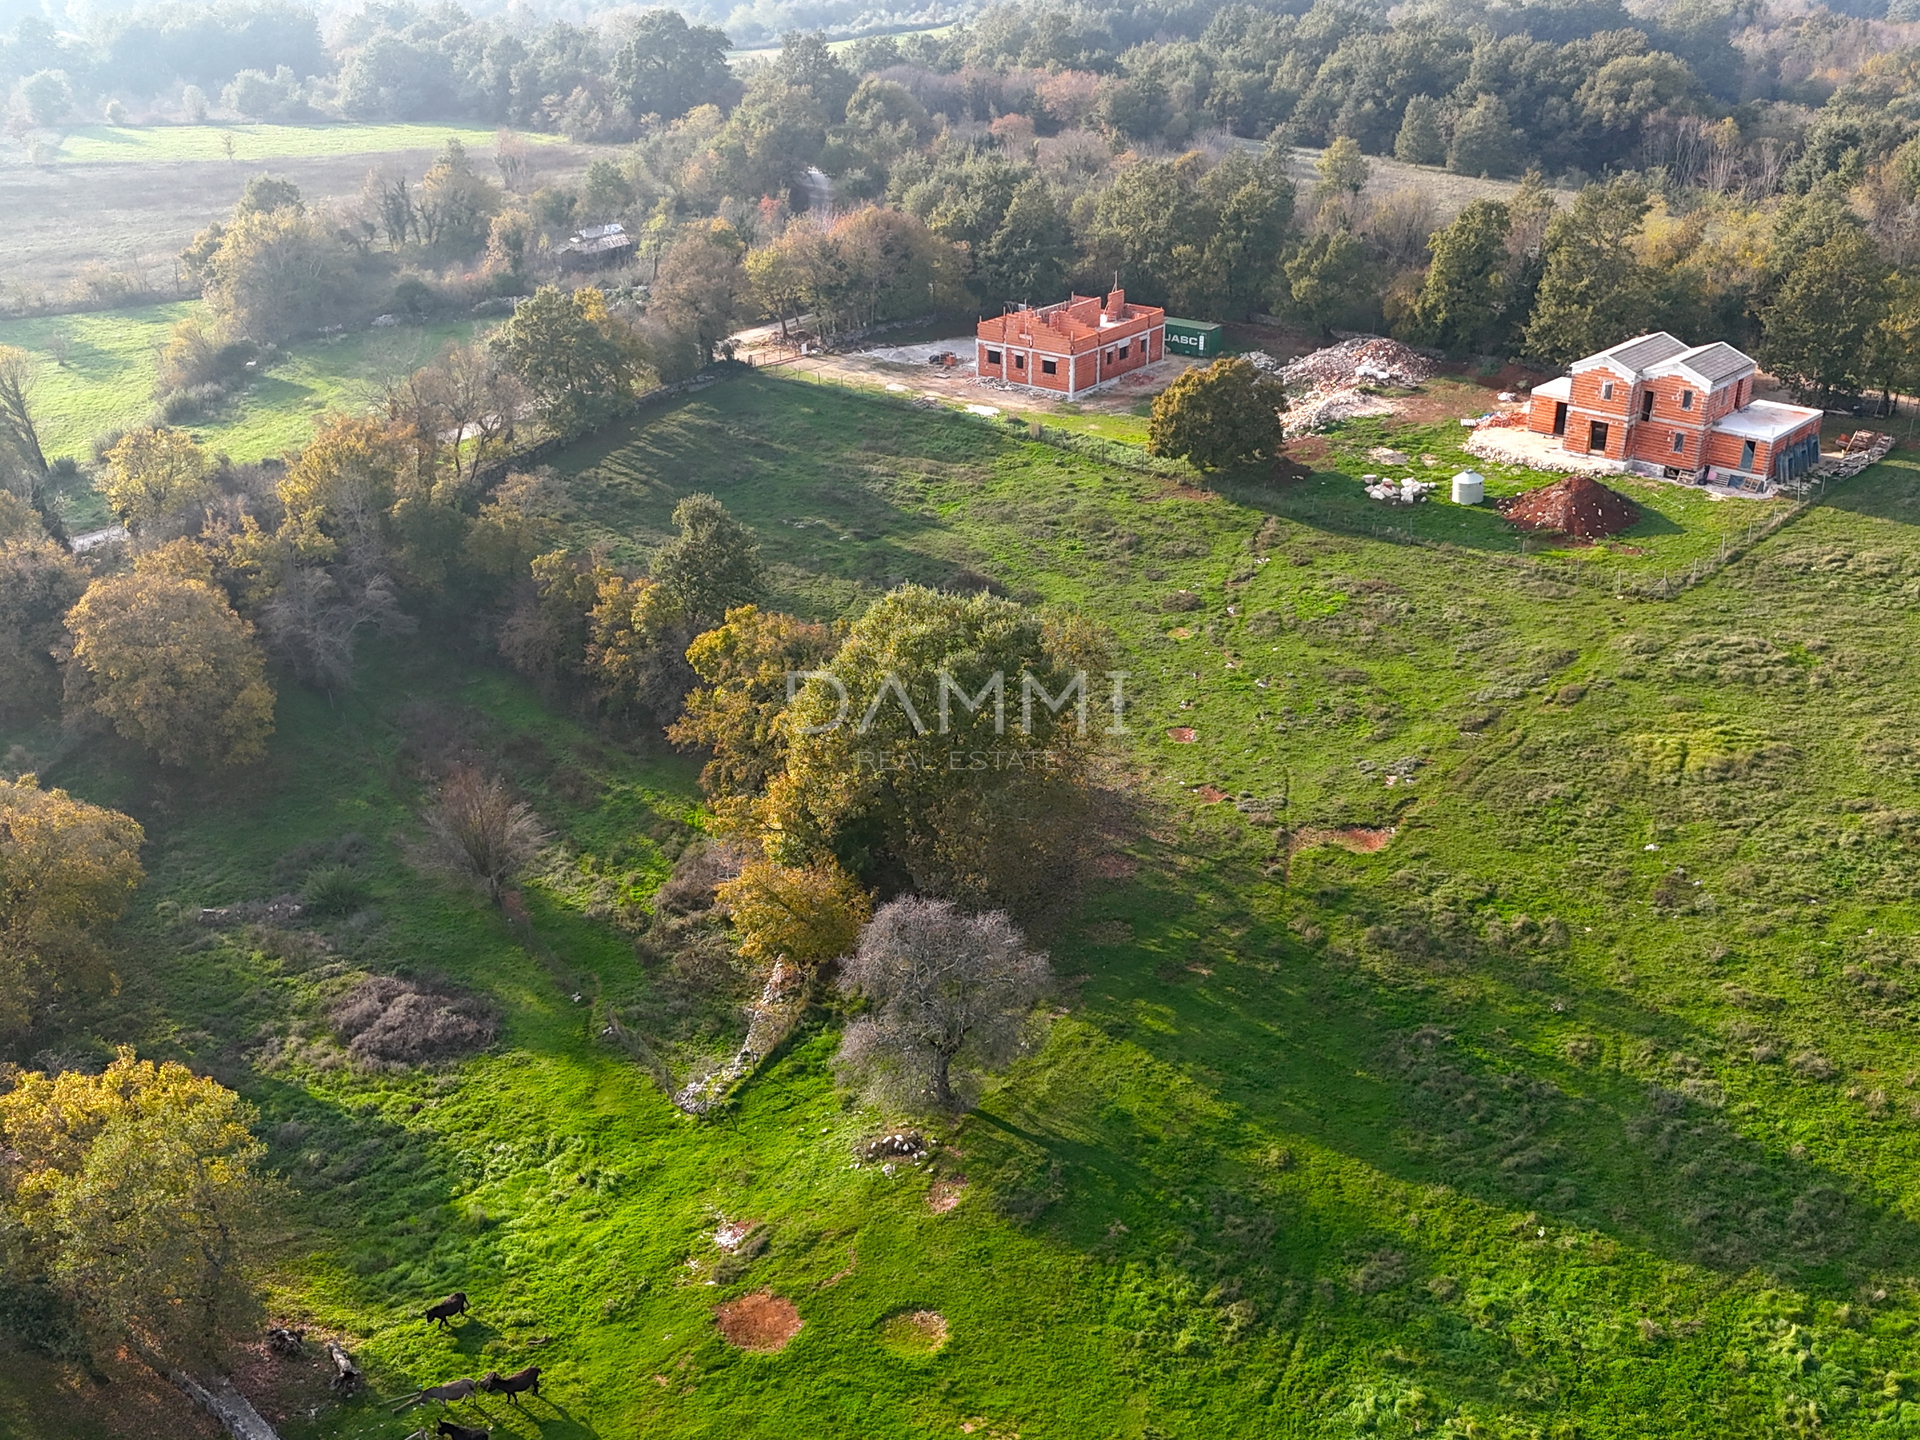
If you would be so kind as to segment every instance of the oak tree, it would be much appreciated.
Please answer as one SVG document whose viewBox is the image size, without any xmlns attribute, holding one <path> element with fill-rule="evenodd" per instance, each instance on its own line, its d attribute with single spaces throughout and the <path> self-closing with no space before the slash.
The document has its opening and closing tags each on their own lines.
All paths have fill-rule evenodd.
<svg viewBox="0 0 1920 1440">
<path fill-rule="evenodd" d="M 1029 950 L 1020 931 L 1003 911 L 969 915 L 949 902 L 910 896 L 889 902 L 877 912 L 842 970 L 841 988 L 866 1002 L 867 1010 L 848 1025 L 836 1062 L 843 1071 L 863 1082 L 871 1095 L 889 1106 L 950 1112 L 962 1107 L 980 1081 L 982 1071 L 1014 1059 L 1027 1039 L 1034 1007 L 1053 980 L 1046 956 Z"/>
<path fill-rule="evenodd" d="M 234 612 L 224 595 L 204 581 L 146 571 L 94 581 L 66 619 L 73 636 L 73 659 L 67 670 L 68 704 L 76 712 L 94 712 L 109 721 L 121 736 L 152 749 L 164 764 L 187 767 L 242 764 L 261 758 L 271 732 L 274 701 L 251 625 Z"/>
<path fill-rule="evenodd" d="M 260 1315 L 254 1277 L 265 1247 L 277 1192 L 264 1175 L 265 1148 L 251 1132 L 258 1113 L 232 1091 L 176 1062 L 142 1061 L 124 1047 L 102 1075 L 25 1073 L 0 1102 L 0 1219 L 10 1219 L 22 1239 L 8 1266 L 23 1280 L 49 1282 L 80 1310 L 106 1344 L 126 1343 L 155 1365 L 200 1368 L 221 1361 L 229 1344 L 254 1328 Z"/>
<path fill-rule="evenodd" d="M 123 814 L 75 799 L 62 790 L 43 790 L 31 774 L 12 781 L 0 780 L 0 1036 L 18 1035 L 36 1020 L 50 1001 L 98 986 L 109 974 L 101 936 L 122 913 L 144 874 L 137 856 L 144 837 L 140 825 Z"/>
<path fill-rule="evenodd" d="M 1204 367 L 1189 368 L 1153 400 L 1148 447 L 1153 454 L 1187 459 L 1204 470 L 1244 463 L 1260 455 L 1277 455 L 1284 437 L 1279 412 L 1284 403 L 1284 389 L 1279 381 L 1263 374 L 1244 358 L 1224 357 Z"/>
</svg>

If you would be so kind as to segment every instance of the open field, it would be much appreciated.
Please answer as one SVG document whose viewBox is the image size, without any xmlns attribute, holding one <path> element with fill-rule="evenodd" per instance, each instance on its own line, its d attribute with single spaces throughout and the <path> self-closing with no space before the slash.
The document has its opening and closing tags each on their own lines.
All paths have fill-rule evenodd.
<svg viewBox="0 0 1920 1440">
<path fill-rule="evenodd" d="M 139 153 L 119 159 L 104 142 L 88 141 L 85 161 L 38 168 L 22 164 L 0 165 L 0 215 L 6 216 L 5 269 L 0 275 L 0 302 L 17 311 L 25 301 L 96 306 L 86 287 L 91 266 L 135 275 L 163 294 L 174 284 L 176 254 L 207 224 L 227 219 L 248 177 L 265 169 L 295 181 L 311 206 L 355 199 L 371 168 L 397 167 L 418 178 L 451 133 L 466 139 L 479 167 L 491 172 L 494 134 L 451 126 L 231 126 L 260 133 L 256 143 L 278 152 L 252 157 L 236 145 L 236 159 L 230 163 L 217 148 L 198 159 Z M 529 187 L 549 184 L 586 167 L 594 149 L 562 143 L 531 143 L 527 155 Z M 229 126 L 126 129 L 129 145 L 203 150 Z"/>
<path fill-rule="evenodd" d="M 158 354 L 178 320 L 195 311 L 198 301 L 0 322 L 0 344 L 18 346 L 38 355 L 41 362 L 34 399 L 44 447 L 49 455 L 88 459 L 91 439 L 107 431 L 140 423 L 151 415 Z M 216 418 L 183 425 L 205 445 L 238 461 L 252 461 L 296 450 L 311 434 L 315 418 L 328 408 L 364 406 L 382 380 L 402 377 L 429 360 L 446 344 L 465 341 L 475 332 L 475 321 L 462 320 L 368 330 L 299 343 L 234 396 Z M 67 363 L 56 364 L 49 346 L 64 348 Z"/>
<path fill-rule="evenodd" d="M 491 150 L 498 132 L 496 128 L 424 124 L 232 124 L 78 127 L 64 132 L 56 151 L 56 163 L 234 162 L 244 164 L 283 159 L 369 155 L 400 151 L 434 151 L 456 138 L 471 150 Z M 517 131 L 530 146 L 549 146 L 563 143 L 557 135 Z"/>
<path fill-rule="evenodd" d="M 1508 200 L 1519 187 L 1519 182 L 1458 175 L 1439 167 L 1414 165 L 1385 156 L 1368 156 L 1369 178 L 1363 194 L 1372 201 L 1404 189 L 1419 189 L 1431 198 L 1439 223 L 1448 223 L 1470 203 L 1477 199 Z M 1303 189 L 1311 188 L 1318 178 L 1314 168 L 1324 151 L 1306 147 L 1295 147 L 1289 155 L 1288 174 Z M 1563 208 L 1571 203 L 1575 192 L 1562 189 L 1551 189 L 1557 203 Z"/>
<path fill-rule="evenodd" d="M 1902 451 L 1674 602 L 1635 602 L 1569 579 L 1575 564 L 1641 577 L 1713 548 L 1733 511 L 1665 485 L 1632 490 L 1650 517 L 1619 546 L 1534 558 L 1483 513 L 1430 504 L 1382 521 L 1348 474 L 1373 443 L 1455 459 L 1445 425 L 1354 425 L 1332 435 L 1307 481 L 1183 483 L 1086 442 L 821 384 L 756 374 L 652 410 L 561 456 L 581 539 L 638 560 L 665 535 L 678 497 L 711 490 L 760 533 L 782 608 L 837 617 L 899 582 L 996 583 L 1023 600 L 1076 604 L 1111 628 L 1133 702 L 1113 773 L 1126 794 L 1070 915 L 1043 937 L 1069 985 L 1045 1047 L 992 1089 L 927 1168 L 853 1167 L 853 1145 L 886 1125 L 833 1089 L 834 1020 L 823 1013 L 713 1121 L 682 1118 L 623 1054 L 593 1038 L 589 999 L 654 1004 L 665 980 L 582 906 L 580 875 L 644 892 L 700 823 L 693 761 L 584 731 L 432 625 L 372 656 L 359 690 L 335 703 L 285 686 L 271 758 L 249 775 L 193 784 L 49 729 L 4 735 L 52 783 L 130 810 L 149 828 L 148 881 L 122 939 L 123 992 L 47 1045 L 94 1050 L 118 1038 L 210 1068 L 260 1104 L 275 1160 L 299 1190 L 299 1242 L 277 1308 L 347 1332 L 379 1394 L 537 1359 L 551 1402 L 456 1408 L 510 1436 L 1218 1437 L 1870 1437 L 1920 1433 L 1911 1341 L 1920 1320 L 1920 1067 L 1916 1067 L 1920 757 L 1902 719 L 1920 698 L 1920 465 Z M 421 763 L 466 748 L 495 758 L 569 848 L 526 899 L 554 963 L 536 960 L 494 911 L 410 861 Z M 360 1074 L 329 1059 L 320 1014 L 359 969 L 443 976 L 493 997 L 505 1019 L 495 1052 L 445 1072 Z M 374 909 L 308 933 L 204 929 L 185 915 L 288 888 L 291 857 L 351 832 L 366 836 Z M 21 1399 L 46 1365 L 0 1364 L 0 1421 L 22 1440 L 155 1432 L 167 1417 L 130 1399 L 111 1423 Z M 765 1288 L 794 1302 L 804 1328 L 777 1355 L 736 1351 L 716 1333 L 713 1306 Z M 413 1422 L 372 1400 L 288 1419 L 288 1440 L 403 1436 Z M 460 1287 L 476 1311 L 452 1336 L 418 1321 L 422 1304 Z M 726 1220 L 764 1223 L 765 1251 L 735 1263 L 711 1239 Z M 944 1348 L 902 1345 L 900 1316 L 942 1316 Z"/>
<path fill-rule="evenodd" d="M 778 58 L 782 48 L 779 44 L 728 51 L 727 62 L 734 66 L 755 62 L 770 62 Z M 946 35 L 956 27 L 950 23 L 944 25 L 878 32 L 892 35 L 902 41 L 913 35 L 925 35 L 937 38 Z M 859 37 L 827 41 L 828 48 L 836 52 L 844 52 L 859 43 Z"/>
</svg>

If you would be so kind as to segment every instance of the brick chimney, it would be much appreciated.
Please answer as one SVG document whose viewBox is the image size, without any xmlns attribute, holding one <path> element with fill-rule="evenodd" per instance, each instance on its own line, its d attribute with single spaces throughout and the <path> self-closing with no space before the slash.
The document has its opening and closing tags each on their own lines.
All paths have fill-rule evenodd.
<svg viewBox="0 0 1920 1440">
<path fill-rule="evenodd" d="M 1107 296 L 1105 311 L 1107 318 L 1114 321 L 1124 318 L 1126 306 L 1124 290 L 1115 287 Z"/>
</svg>

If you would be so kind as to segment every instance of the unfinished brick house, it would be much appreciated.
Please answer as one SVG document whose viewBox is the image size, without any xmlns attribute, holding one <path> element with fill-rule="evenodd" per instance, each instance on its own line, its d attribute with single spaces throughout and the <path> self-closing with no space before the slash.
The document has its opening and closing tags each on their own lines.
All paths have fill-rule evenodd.
<svg viewBox="0 0 1920 1440">
<path fill-rule="evenodd" d="M 1820 410 L 1752 398 L 1757 362 L 1722 341 L 1691 347 L 1665 331 L 1637 337 L 1574 363 L 1568 375 L 1532 389 L 1527 428 L 1537 434 L 1559 436 L 1565 450 L 1620 461 L 1625 468 L 1694 481 L 1758 490 L 1791 479 L 1819 460 Z"/>
<path fill-rule="evenodd" d="M 979 322 L 977 329 L 977 373 L 982 377 L 1059 393 L 1063 398 L 1075 397 L 1164 358 L 1165 310 L 1127 302 L 1123 290 L 1115 289 L 1105 299 L 1077 296 L 1039 309 L 1024 306 Z"/>
</svg>

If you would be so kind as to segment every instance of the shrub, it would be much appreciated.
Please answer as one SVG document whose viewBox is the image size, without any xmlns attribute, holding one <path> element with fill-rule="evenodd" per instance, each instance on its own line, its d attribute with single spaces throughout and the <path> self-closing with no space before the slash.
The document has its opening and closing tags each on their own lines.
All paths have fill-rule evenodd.
<svg viewBox="0 0 1920 1440">
<path fill-rule="evenodd" d="M 455 871 L 477 880 L 495 903 L 499 902 L 507 882 L 530 862 L 545 841 L 545 832 L 529 806 L 515 801 L 503 781 L 466 767 L 453 768 L 424 820 L 443 858 Z"/>
<path fill-rule="evenodd" d="M 400 1068 L 449 1060 L 484 1049 L 498 1036 L 498 1018 L 484 1000 L 446 988 L 384 976 L 370 976 L 337 1002 L 330 1013 L 330 1023 L 356 1061 L 374 1068 Z"/>
<path fill-rule="evenodd" d="M 311 873 L 301 891 L 302 904 L 310 912 L 323 917 L 349 914 L 364 907 L 372 896 L 365 875 L 350 866 L 332 865 L 319 868 Z"/>
</svg>

